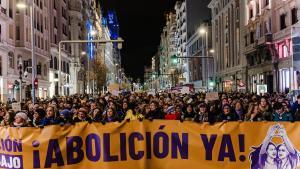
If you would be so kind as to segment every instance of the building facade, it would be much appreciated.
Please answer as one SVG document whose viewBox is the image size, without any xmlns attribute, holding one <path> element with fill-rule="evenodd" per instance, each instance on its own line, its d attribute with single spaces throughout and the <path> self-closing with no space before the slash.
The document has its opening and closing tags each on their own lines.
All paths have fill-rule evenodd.
<svg viewBox="0 0 300 169">
<path fill-rule="evenodd" d="M 1 85 L 1 101 L 5 101 L 9 99 L 14 99 L 19 100 L 25 97 L 31 97 L 31 90 L 32 86 L 31 75 L 32 68 L 31 63 L 31 46 L 32 42 L 31 37 L 32 34 L 31 29 L 31 17 L 29 8 L 23 9 L 17 9 L 17 1 L 13 0 L 3 0 L 1 3 L 1 17 L 0 21 L 1 27 L 1 50 L 1 73 L 0 77 Z M 32 6 L 33 8 L 34 22 L 33 20 L 34 28 L 34 48 L 37 68 L 35 68 L 36 72 L 36 77 L 39 83 L 36 93 L 36 97 L 47 97 L 49 92 L 49 86 L 48 75 L 50 52 L 50 48 L 49 41 L 50 43 L 49 33 L 50 29 L 49 18 L 50 5 L 49 1 L 26 1 L 28 6 Z M 20 78 L 22 78 L 22 84 Z"/>
<path fill-rule="evenodd" d="M 212 14 L 212 47 L 214 51 L 215 62 L 216 68 L 216 79 L 215 79 L 218 91 L 230 91 L 245 90 L 243 85 L 246 81 L 246 60 L 244 56 L 241 52 L 241 29 L 244 24 L 244 13 L 245 9 L 241 2 L 237 0 L 212 0 L 208 6 L 211 10 Z"/>
<path fill-rule="evenodd" d="M 187 57 L 187 51 L 186 47 L 187 41 L 187 16 L 186 1 L 177 1 L 175 5 L 176 17 L 176 33 L 175 31 L 176 56 L 181 57 Z M 181 83 L 188 83 L 189 81 L 189 73 L 188 60 L 186 59 L 178 59 L 178 64 L 177 66 L 178 72 L 180 79 L 178 82 Z"/>
<path fill-rule="evenodd" d="M 36 76 L 38 81 L 38 85 L 36 91 L 36 97 L 42 98 L 51 97 L 59 94 L 59 81 L 62 82 L 61 90 L 63 95 L 67 95 L 86 92 L 86 79 L 87 71 L 86 66 L 88 62 L 88 44 L 70 43 L 63 44 L 61 61 L 59 61 L 58 50 L 58 43 L 63 40 L 87 40 L 89 37 L 89 28 L 87 22 L 91 23 L 93 29 L 97 31 L 97 38 L 104 36 L 102 24 L 101 12 L 99 4 L 94 0 L 33 0 L 25 0 L 26 5 L 33 7 L 33 18 L 34 32 L 33 36 L 34 50 L 34 55 L 36 59 Z M 31 22 L 31 17 L 29 8 L 23 9 L 17 9 L 18 0 L 2 0 L 0 4 L 0 66 L 0 87 L 1 101 L 5 101 L 13 99 L 18 100 L 31 97 L 32 82 L 31 80 L 32 64 L 31 45 L 32 41 Z M 106 58 L 110 58 L 115 66 L 113 51 L 109 52 L 113 48 L 113 44 L 109 45 L 104 45 L 107 50 Z M 103 45 L 95 45 L 94 52 L 102 52 Z M 61 64 L 62 76 L 59 80 L 59 65 Z M 110 32 L 108 36 L 103 39 L 110 40 Z"/>
<path fill-rule="evenodd" d="M 215 87 L 213 86 L 209 86 L 209 82 L 214 80 L 214 56 L 213 58 L 214 51 L 212 50 L 211 41 L 212 34 L 211 30 L 211 26 L 209 22 L 208 23 L 204 23 L 199 26 L 197 30 L 189 39 L 186 46 L 187 50 L 188 57 L 191 57 L 188 61 L 189 73 L 189 83 L 193 84 L 196 91 L 204 91 L 211 90 Z M 203 31 L 201 35 L 201 30 Z M 198 58 L 201 57 L 203 58 Z"/>
<path fill-rule="evenodd" d="M 175 75 L 178 74 L 177 69 L 181 67 L 177 65 L 181 64 L 177 62 L 176 55 L 177 51 L 176 44 L 176 17 L 175 13 L 171 12 L 170 12 L 166 14 L 166 24 L 161 35 L 160 49 L 159 53 L 160 57 L 160 69 L 159 71 L 161 76 L 157 77 L 160 79 L 160 88 L 164 89 L 169 88 L 173 86 L 175 86 L 176 82 L 178 82 L 178 78 L 175 78 Z"/>
<path fill-rule="evenodd" d="M 246 20 L 244 33 L 245 43 L 243 44 L 245 47 L 245 54 L 247 59 L 248 81 L 249 91 L 257 92 L 257 85 L 266 85 L 269 93 L 274 92 L 289 92 L 290 90 L 299 89 L 299 83 L 297 80 L 299 73 L 299 49 L 295 46 L 299 46 L 300 28 L 300 2 L 296 0 L 280 0 L 276 1 L 268 0 L 263 1 L 251 0 L 244 1 L 246 15 L 244 19 Z"/>
</svg>

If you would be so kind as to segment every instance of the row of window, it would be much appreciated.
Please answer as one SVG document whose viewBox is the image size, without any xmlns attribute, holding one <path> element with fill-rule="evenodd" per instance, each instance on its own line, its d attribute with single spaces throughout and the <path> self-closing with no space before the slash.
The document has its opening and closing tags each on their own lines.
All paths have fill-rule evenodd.
<svg viewBox="0 0 300 169">
<path fill-rule="evenodd" d="M 245 36 L 245 46 L 248 46 L 248 44 L 252 44 L 256 41 L 254 40 L 257 39 L 267 34 L 272 32 L 272 21 L 270 17 L 268 20 L 259 25 L 258 25 L 256 29 L 249 32 L 249 34 Z M 287 14 L 284 13 L 279 16 L 279 25 L 281 31 L 287 27 Z M 292 10 L 291 8 L 291 24 L 293 25 L 297 23 L 298 21 L 297 15 L 298 11 L 298 9 L 297 8 L 293 8 Z"/>
<path fill-rule="evenodd" d="M 43 71 L 43 75 L 46 76 L 47 76 L 48 69 L 46 64 L 45 63 L 43 67 L 42 65 L 43 64 L 39 62 L 37 65 L 36 69 L 37 71 L 37 75 L 42 75 L 42 69 Z M 9 59 L 8 57 L 8 64 L 9 68 L 14 69 L 15 69 L 15 58 L 13 52 L 9 52 L 8 55 Z M 27 68 L 32 66 L 32 60 L 30 59 L 28 60 L 24 60 L 23 63 L 23 70 L 22 70 L 23 72 L 27 71 L 31 71 L 31 70 Z M 17 65 L 19 64 L 19 60 L 17 60 Z M 23 56 L 19 56 L 17 57 L 21 57 Z"/>
<path fill-rule="evenodd" d="M 50 68 L 57 70 L 59 69 L 58 61 L 57 57 L 55 57 L 51 56 L 50 61 Z M 69 74 L 69 63 L 68 63 L 64 61 L 63 60 L 61 64 L 62 66 L 62 72 L 64 72 L 68 74 Z"/>
</svg>

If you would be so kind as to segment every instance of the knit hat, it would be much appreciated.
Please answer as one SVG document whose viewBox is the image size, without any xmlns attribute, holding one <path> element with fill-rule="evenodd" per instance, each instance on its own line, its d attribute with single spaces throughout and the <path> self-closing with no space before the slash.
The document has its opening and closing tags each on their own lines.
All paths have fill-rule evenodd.
<svg viewBox="0 0 300 169">
<path fill-rule="evenodd" d="M 198 107 L 200 108 L 201 107 L 206 107 L 206 104 L 204 103 L 200 103 Z"/>
<path fill-rule="evenodd" d="M 61 115 L 65 117 L 65 118 L 69 118 L 70 114 L 70 111 L 66 109 L 62 111 L 61 110 L 60 115 Z"/>
<path fill-rule="evenodd" d="M 170 106 L 170 108 L 169 106 L 166 112 L 168 114 L 174 112 L 175 110 L 174 106 Z"/>
<path fill-rule="evenodd" d="M 15 116 L 15 117 L 19 117 L 23 119 L 25 121 L 29 120 L 28 119 L 28 117 L 26 113 L 22 112 L 18 112 Z"/>
<path fill-rule="evenodd" d="M 224 109 L 225 108 L 229 108 L 230 110 L 231 106 L 228 104 L 224 104 L 222 108 L 223 111 Z"/>
</svg>

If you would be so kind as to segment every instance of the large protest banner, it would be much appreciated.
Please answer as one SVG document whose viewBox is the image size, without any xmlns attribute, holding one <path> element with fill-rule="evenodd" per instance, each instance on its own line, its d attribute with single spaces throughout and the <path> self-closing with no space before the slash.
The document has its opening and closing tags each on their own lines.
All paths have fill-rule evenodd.
<svg viewBox="0 0 300 169">
<path fill-rule="evenodd" d="M 133 121 L 129 122 L 105 124 L 105 125 L 93 123 L 80 123 L 70 126 L 49 126 L 42 129 L 36 128 L 0 128 L 0 168 L 28 169 L 39 168 L 94 169 L 92 168 L 111 169 L 180 169 L 184 168 L 189 169 L 231 169 L 288 168 L 294 169 L 299 165 L 300 133 L 300 123 L 269 123 L 265 122 L 255 123 L 242 122 L 220 123 L 213 125 L 189 122 L 169 121 L 164 121 L 157 120 L 153 121 Z"/>
</svg>

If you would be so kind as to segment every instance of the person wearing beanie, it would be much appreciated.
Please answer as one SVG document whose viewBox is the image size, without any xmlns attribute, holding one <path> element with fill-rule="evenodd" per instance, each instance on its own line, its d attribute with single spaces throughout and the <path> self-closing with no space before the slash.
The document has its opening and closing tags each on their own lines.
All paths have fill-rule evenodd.
<svg viewBox="0 0 300 169">
<path fill-rule="evenodd" d="M 284 111 L 282 103 L 278 102 L 276 102 L 273 107 L 274 108 L 273 117 L 273 121 L 279 122 L 280 121 L 293 121 L 293 118 L 291 113 L 289 112 Z"/>
<path fill-rule="evenodd" d="M 64 124 L 71 123 L 72 118 L 71 117 L 71 112 L 67 109 L 64 110 L 59 113 L 59 120 L 60 124 Z"/>
<path fill-rule="evenodd" d="M 27 124 L 28 117 L 26 113 L 22 112 L 18 112 L 15 116 L 13 124 L 13 127 L 27 127 L 28 123 Z"/>
<path fill-rule="evenodd" d="M 180 117 L 180 113 L 175 111 L 175 107 L 173 106 L 169 106 L 167 109 L 165 116 L 165 119 L 168 120 L 178 120 Z"/>
<path fill-rule="evenodd" d="M 239 119 L 237 114 L 234 112 L 232 110 L 231 106 L 228 104 L 224 104 L 222 108 L 222 112 L 219 117 L 218 120 L 220 122 L 236 121 Z"/>
</svg>

